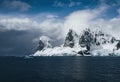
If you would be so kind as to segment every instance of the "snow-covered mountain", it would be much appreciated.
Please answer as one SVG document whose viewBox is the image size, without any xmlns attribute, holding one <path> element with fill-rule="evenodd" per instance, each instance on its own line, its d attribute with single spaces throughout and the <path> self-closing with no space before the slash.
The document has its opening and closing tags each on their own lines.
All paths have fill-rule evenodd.
<svg viewBox="0 0 120 82">
<path fill-rule="evenodd" d="M 94 30 L 94 31 L 88 28 L 86 29 L 82 32 L 83 33 L 77 34 L 74 30 L 70 29 L 65 38 L 65 40 L 63 44 L 64 45 L 59 46 L 59 47 L 57 46 L 52 48 L 50 41 L 50 39 L 49 38 L 44 36 L 44 37 L 42 36 L 39 41 L 39 44 L 36 50 L 36 53 L 32 55 L 35 56 L 108 56 L 119 55 L 120 49 L 119 51 L 120 45 L 120 41 L 118 40 L 114 37 L 112 35 L 106 34 L 99 30 Z"/>
<path fill-rule="evenodd" d="M 51 39 L 49 37 L 45 36 L 41 36 L 39 40 L 39 43 L 37 47 L 36 51 L 40 51 L 48 48 L 52 48 L 52 45 L 50 43 Z"/>
</svg>

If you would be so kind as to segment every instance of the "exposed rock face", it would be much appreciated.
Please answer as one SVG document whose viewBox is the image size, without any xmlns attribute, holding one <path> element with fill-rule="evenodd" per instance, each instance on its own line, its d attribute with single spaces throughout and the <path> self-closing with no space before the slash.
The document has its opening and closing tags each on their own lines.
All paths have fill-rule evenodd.
<svg viewBox="0 0 120 82">
<path fill-rule="evenodd" d="M 120 41 L 119 41 L 116 46 L 118 51 L 119 48 L 120 50 Z"/>
<path fill-rule="evenodd" d="M 50 43 L 50 38 L 49 38 L 46 36 L 41 36 L 39 42 L 38 46 L 36 50 L 36 51 L 40 51 L 47 48 L 51 48 L 52 47 Z"/>
<path fill-rule="evenodd" d="M 85 29 L 79 39 L 79 45 L 82 47 L 87 47 L 85 48 L 89 51 L 90 50 L 92 46 L 100 46 L 104 44 L 111 43 L 111 44 L 117 41 L 116 40 L 114 37 L 113 37 L 109 35 L 105 34 L 99 30 L 93 31 L 92 31 L 89 29 Z"/>
<path fill-rule="evenodd" d="M 90 48 L 91 44 L 92 44 L 94 39 L 92 34 L 90 30 L 91 29 L 86 29 L 87 30 L 84 30 L 83 34 L 80 36 L 79 41 L 79 45 L 82 47 L 86 47 L 86 48 L 89 52 Z"/>
<path fill-rule="evenodd" d="M 40 40 L 39 40 L 39 44 L 36 50 L 37 52 L 39 50 L 40 52 L 43 48 L 44 50 L 45 44 Z"/>
<path fill-rule="evenodd" d="M 117 41 L 115 37 L 112 37 L 111 39 L 111 43 L 113 43 Z"/>
<path fill-rule="evenodd" d="M 84 55 L 82 56 L 95 55 L 93 56 L 99 55 L 97 56 L 101 55 L 104 56 L 102 55 L 107 55 L 112 54 L 113 56 L 113 53 L 117 51 L 119 48 L 120 50 L 120 41 L 116 40 L 116 38 L 110 35 L 106 34 L 103 32 L 99 30 L 94 30 L 94 31 L 89 29 L 85 29 L 79 36 L 77 33 L 70 29 L 66 36 L 64 44 L 61 47 L 57 46 L 53 48 L 52 47 L 50 42 L 52 41 L 47 37 L 45 36 L 40 37 L 39 44 L 36 50 L 38 52 L 34 55 L 38 54 L 37 55 L 41 54 L 39 55 L 48 55 L 52 56 L 53 54 L 53 56 L 60 55 L 60 56 L 67 55 L 71 55 L 72 53 L 72 56 L 79 56 Z"/>
<path fill-rule="evenodd" d="M 65 39 L 64 47 L 69 47 L 73 48 L 75 45 L 76 39 L 75 38 L 79 36 L 71 29 L 70 29 Z"/>
<path fill-rule="evenodd" d="M 69 47 L 73 48 L 75 45 L 76 44 L 81 47 L 86 47 L 87 51 L 90 51 L 92 47 L 96 46 L 100 46 L 104 44 L 111 43 L 111 44 L 117 41 L 116 40 L 116 39 L 110 35 L 106 34 L 99 30 L 93 31 L 91 31 L 91 30 L 87 28 L 88 29 L 86 29 L 79 35 L 77 35 L 74 31 L 70 29 L 65 39 L 64 46 L 65 47 Z"/>
</svg>

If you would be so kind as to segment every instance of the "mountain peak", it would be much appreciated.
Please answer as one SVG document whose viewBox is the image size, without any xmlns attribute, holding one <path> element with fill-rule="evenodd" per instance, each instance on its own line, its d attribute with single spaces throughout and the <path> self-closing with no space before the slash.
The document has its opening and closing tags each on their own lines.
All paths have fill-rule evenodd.
<svg viewBox="0 0 120 82">
<path fill-rule="evenodd" d="M 66 38 L 65 39 L 64 47 L 68 47 L 66 46 L 73 48 L 75 44 L 76 38 L 78 38 L 78 36 L 75 31 L 74 31 L 71 29 L 69 29 L 69 33 L 68 31 Z"/>
<path fill-rule="evenodd" d="M 39 40 L 39 42 L 38 46 L 36 50 L 37 52 L 39 50 L 40 51 L 47 48 L 51 48 L 52 46 L 50 42 L 51 42 L 51 39 L 49 37 L 45 36 L 41 36 Z"/>
<path fill-rule="evenodd" d="M 82 33 L 80 32 L 79 36 L 74 30 L 70 29 L 69 30 L 65 38 L 65 40 L 63 44 L 63 46 L 59 47 L 57 46 L 53 48 L 52 47 L 50 43 L 50 38 L 45 36 L 40 38 L 38 47 L 37 48 L 37 52 L 33 55 L 40 55 L 44 56 L 45 55 L 50 56 L 54 55 L 52 56 L 79 56 L 84 55 L 82 56 L 89 55 L 94 55 L 92 56 L 100 55 L 109 56 L 110 54 L 114 54 L 114 52 L 118 50 L 120 47 L 120 41 L 116 40 L 116 38 L 111 35 L 105 33 L 100 30 L 96 29 L 98 30 L 92 30 L 88 28 L 86 28 L 86 29 L 82 31 Z"/>
</svg>

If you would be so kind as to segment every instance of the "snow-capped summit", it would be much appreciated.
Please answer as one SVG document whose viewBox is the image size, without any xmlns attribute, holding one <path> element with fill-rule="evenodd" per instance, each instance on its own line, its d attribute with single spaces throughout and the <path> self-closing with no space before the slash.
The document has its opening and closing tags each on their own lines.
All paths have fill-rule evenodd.
<svg viewBox="0 0 120 82">
<path fill-rule="evenodd" d="M 99 54 L 103 55 L 103 53 L 106 53 L 102 51 L 104 51 L 104 50 L 108 53 L 104 54 L 105 57 L 105 55 L 109 55 L 109 53 L 113 53 L 114 48 L 115 50 L 116 45 L 118 42 L 115 37 L 114 37 L 111 35 L 105 33 L 100 30 L 96 29 L 98 30 L 92 31 L 93 30 L 86 28 L 88 29 L 85 29 L 82 33 L 81 35 L 80 33 L 79 44 L 81 47 L 87 47 L 85 48 L 87 49 L 84 53 L 86 53 L 86 51 L 89 52 L 90 52 L 91 55 L 99 55 L 97 54 L 101 55 Z"/>
<path fill-rule="evenodd" d="M 89 50 L 90 50 L 96 46 L 98 47 L 102 47 L 102 45 L 108 44 L 112 44 L 116 42 L 116 40 L 113 36 L 106 34 L 99 30 L 93 31 L 89 29 L 85 29 L 82 34 L 81 34 L 79 39 L 79 43 L 81 47 L 86 47 L 88 51 Z"/>
<path fill-rule="evenodd" d="M 52 48 L 52 46 L 50 42 L 51 42 L 51 39 L 49 37 L 45 36 L 41 36 L 39 40 L 39 42 L 38 46 L 36 50 L 37 52 L 39 50 L 40 51 L 44 49 L 51 48 Z"/>
<path fill-rule="evenodd" d="M 44 37 L 42 36 L 39 41 L 39 44 L 37 48 L 37 52 L 33 55 L 36 56 L 80 56 L 84 55 L 89 56 L 108 56 L 112 54 L 117 53 L 117 55 L 120 51 L 119 49 L 120 47 L 120 41 L 116 40 L 116 38 L 111 35 L 107 34 L 106 34 L 100 30 L 98 30 L 98 29 L 94 31 L 88 28 L 84 30 L 83 31 L 83 32 L 78 35 L 74 30 L 70 29 L 67 34 L 65 38 L 65 40 L 63 44 L 63 46 L 59 47 L 55 46 L 57 47 L 52 48 L 51 43 L 50 45 L 50 40 L 49 38 L 44 36 Z"/>
<path fill-rule="evenodd" d="M 65 37 L 64 47 L 69 47 L 73 48 L 78 41 L 78 35 L 75 33 L 77 32 L 75 32 L 71 29 L 69 29 L 69 32 L 67 34 L 66 39 Z"/>
</svg>

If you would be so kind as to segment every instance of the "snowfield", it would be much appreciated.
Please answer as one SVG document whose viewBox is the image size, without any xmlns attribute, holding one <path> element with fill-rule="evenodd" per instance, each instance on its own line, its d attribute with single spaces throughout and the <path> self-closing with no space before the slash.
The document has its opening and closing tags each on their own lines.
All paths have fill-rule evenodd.
<svg viewBox="0 0 120 82">
<path fill-rule="evenodd" d="M 52 47 L 51 41 L 52 41 L 49 37 L 45 36 L 41 36 L 39 40 L 39 44 L 37 48 L 35 53 L 31 56 L 120 56 L 120 40 L 118 40 L 114 37 L 112 35 L 106 34 L 99 30 L 93 31 L 89 30 L 91 29 L 86 29 L 81 33 L 83 34 L 78 35 L 77 33 L 70 29 L 67 35 L 66 36 L 65 41 L 60 47 L 56 46 L 57 47 Z"/>
<path fill-rule="evenodd" d="M 34 54 L 32 55 L 35 56 L 80 56 L 82 55 L 76 53 L 80 50 L 80 48 L 76 48 L 64 47 L 56 47 L 54 48 L 48 48 L 44 50 L 38 51 Z"/>
<path fill-rule="evenodd" d="M 81 54 L 77 54 L 77 52 L 79 52 L 81 50 L 86 50 L 86 48 L 76 47 L 77 48 L 63 47 L 56 47 L 52 48 L 48 48 L 44 50 L 38 51 L 31 56 L 82 56 Z M 112 55 L 116 56 L 120 56 L 120 50 L 115 50 L 113 55 L 113 53 L 114 45 L 115 47 L 116 43 L 114 44 L 110 44 L 112 45 L 108 44 L 102 46 L 102 47 L 94 49 L 90 51 L 90 55 L 88 55 L 84 54 L 84 56 L 114 56 Z"/>
</svg>

